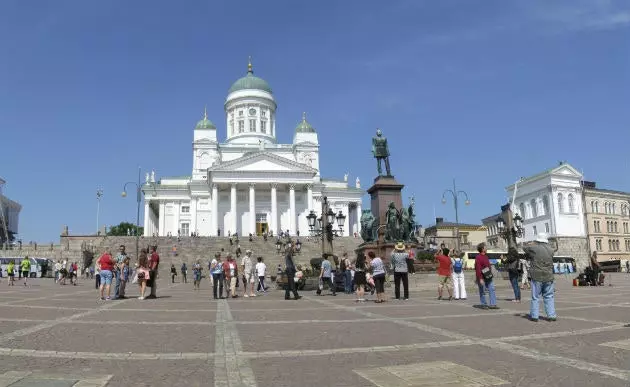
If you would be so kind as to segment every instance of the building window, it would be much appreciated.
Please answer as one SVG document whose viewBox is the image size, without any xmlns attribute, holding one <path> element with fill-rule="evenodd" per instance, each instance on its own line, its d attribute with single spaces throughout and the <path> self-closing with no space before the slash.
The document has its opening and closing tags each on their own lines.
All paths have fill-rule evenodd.
<svg viewBox="0 0 630 387">
<path fill-rule="evenodd" d="M 624 232 L 625 234 L 629 233 L 628 222 L 624 222 L 623 225 Z"/>
<path fill-rule="evenodd" d="M 595 213 L 599 213 L 599 210 L 598 201 L 595 201 L 595 207 L 594 211 Z"/>
<path fill-rule="evenodd" d="M 612 251 L 612 240 L 608 240 L 608 251 Z"/>
<path fill-rule="evenodd" d="M 243 117 L 244 113 L 242 110 L 239 110 L 238 115 L 239 117 Z"/>
<path fill-rule="evenodd" d="M 593 201 L 590 202 L 591 206 L 591 212 L 594 213 L 595 213 L 595 202 Z"/>
<path fill-rule="evenodd" d="M 260 130 L 261 128 L 261 133 L 266 133 L 266 123 L 268 122 L 264 121 L 261 121 L 261 125 Z"/>
<path fill-rule="evenodd" d="M 256 130 L 256 121 L 255 119 L 251 119 L 250 118 L 249 123 L 250 132 L 255 132 Z"/>
<path fill-rule="evenodd" d="M 618 233 L 618 222 L 615 221 L 614 224 L 614 232 L 617 233 Z"/>
<path fill-rule="evenodd" d="M 596 239 L 596 249 L 597 251 L 601 251 L 603 250 L 602 245 L 602 239 Z"/>
<path fill-rule="evenodd" d="M 523 219 L 526 219 L 525 207 L 524 203 L 521 203 L 519 206 L 519 208 L 520 214 Z"/>
<path fill-rule="evenodd" d="M 186 236 L 190 235 L 189 224 L 190 223 L 181 223 L 180 227 L 180 231 L 182 236 Z"/>
<path fill-rule="evenodd" d="M 594 232 L 599 232 L 598 227 L 598 221 L 593 221 L 593 226 Z"/>
<path fill-rule="evenodd" d="M 607 233 L 610 233 L 611 231 L 611 225 L 610 223 L 612 222 L 608 221 L 606 222 L 607 228 Z"/>
<path fill-rule="evenodd" d="M 541 215 L 546 215 L 550 214 L 549 204 L 549 200 L 547 196 L 545 196 L 547 195 L 543 196 L 543 214 Z"/>
<path fill-rule="evenodd" d="M 557 196 L 558 205 L 559 213 L 564 213 L 564 198 L 562 193 L 558 193 Z"/>
<path fill-rule="evenodd" d="M 231 135 L 234 135 L 235 134 L 234 121 L 232 120 L 230 120 L 230 129 Z"/>
<path fill-rule="evenodd" d="M 573 194 L 569 194 L 568 197 L 568 207 L 569 213 L 575 213 L 575 205 L 574 196 Z"/>
<path fill-rule="evenodd" d="M 548 233 L 550 232 L 549 223 L 545 223 L 545 232 Z"/>
<path fill-rule="evenodd" d="M 244 122 L 243 120 L 239 120 L 238 123 L 238 129 L 239 133 L 243 133 L 244 131 Z"/>
<path fill-rule="evenodd" d="M 181 213 L 189 213 L 190 211 L 190 207 L 188 206 L 182 206 L 181 209 Z"/>
<path fill-rule="evenodd" d="M 625 242 L 625 249 L 626 251 L 630 251 L 630 240 L 626 239 Z"/>
<path fill-rule="evenodd" d="M 616 214 L 616 204 L 614 203 L 612 203 L 611 214 Z"/>
<path fill-rule="evenodd" d="M 537 204 L 536 200 L 534 199 L 532 199 L 530 203 L 531 207 L 531 213 L 533 218 L 534 218 L 538 217 Z"/>
<path fill-rule="evenodd" d="M 261 117 L 266 117 L 266 111 L 265 110 L 261 110 Z"/>
<path fill-rule="evenodd" d="M 533 234 L 534 236 L 538 234 L 537 231 L 537 226 L 534 225 L 533 228 Z"/>
</svg>

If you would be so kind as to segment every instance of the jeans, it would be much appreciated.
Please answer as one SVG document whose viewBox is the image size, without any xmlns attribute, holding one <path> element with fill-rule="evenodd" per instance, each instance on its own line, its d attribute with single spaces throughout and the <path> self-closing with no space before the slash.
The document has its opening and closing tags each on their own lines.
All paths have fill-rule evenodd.
<svg viewBox="0 0 630 387">
<path fill-rule="evenodd" d="M 514 273 L 510 272 L 509 275 L 509 280 L 513 289 L 515 298 L 515 300 L 521 300 L 521 291 L 519 285 L 519 277 L 518 273 Z"/>
<path fill-rule="evenodd" d="M 402 280 L 403 287 L 403 291 L 404 299 L 408 299 L 409 297 L 408 277 L 408 273 L 406 272 L 395 272 L 394 274 L 395 288 L 395 297 L 396 299 L 400 299 L 400 286 Z"/>
<path fill-rule="evenodd" d="M 125 297 L 125 293 L 126 283 L 128 281 L 122 280 L 120 281 L 119 292 L 119 297 Z"/>
<path fill-rule="evenodd" d="M 344 290 L 346 294 L 348 294 L 352 293 L 352 274 L 350 270 L 345 270 L 344 273 Z"/>
<path fill-rule="evenodd" d="M 120 294 L 121 274 L 120 270 L 116 269 L 117 270 L 113 271 L 114 275 L 116 279 L 115 289 L 115 293 L 114 298 L 118 298 Z"/>
<path fill-rule="evenodd" d="M 213 296 L 215 299 L 224 297 L 223 296 L 223 274 L 221 273 L 214 273 L 212 274 L 213 286 Z M 217 294 L 217 287 L 219 287 L 219 291 Z"/>
<path fill-rule="evenodd" d="M 536 320 L 539 316 L 539 300 L 542 293 L 542 295 L 545 311 L 548 318 L 556 318 L 554 299 L 554 293 L 555 287 L 553 281 L 545 282 L 531 280 L 531 294 L 530 317 Z"/>
<path fill-rule="evenodd" d="M 488 305 L 486 301 L 486 298 L 484 293 L 487 288 L 489 295 L 490 306 L 496 306 L 496 295 L 494 281 L 490 281 L 489 284 L 487 281 L 484 286 L 482 284 L 478 282 L 478 285 L 480 297 L 480 301 L 481 305 L 486 306 Z"/>
<path fill-rule="evenodd" d="M 158 271 L 156 270 L 150 270 L 150 278 L 152 282 L 150 296 L 156 298 L 157 287 L 157 283 Z"/>
<path fill-rule="evenodd" d="M 97 290 L 100 286 L 101 282 L 101 278 L 100 274 L 96 274 L 95 286 Z"/>
<path fill-rule="evenodd" d="M 257 291 L 263 291 L 264 293 L 265 289 L 264 280 L 266 278 L 263 276 L 259 276 L 258 279 Z"/>
</svg>

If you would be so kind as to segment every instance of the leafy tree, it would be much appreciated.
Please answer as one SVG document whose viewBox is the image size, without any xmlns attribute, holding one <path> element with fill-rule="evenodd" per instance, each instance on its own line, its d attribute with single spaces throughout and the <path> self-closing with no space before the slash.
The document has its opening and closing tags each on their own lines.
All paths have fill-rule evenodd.
<svg viewBox="0 0 630 387">
<path fill-rule="evenodd" d="M 130 232 L 130 235 L 136 235 L 136 225 L 128 222 L 121 222 L 120 224 L 115 226 L 111 226 L 107 232 L 107 236 L 125 236 L 129 235 L 128 232 Z M 143 235 L 143 227 L 138 227 L 138 235 Z"/>
</svg>

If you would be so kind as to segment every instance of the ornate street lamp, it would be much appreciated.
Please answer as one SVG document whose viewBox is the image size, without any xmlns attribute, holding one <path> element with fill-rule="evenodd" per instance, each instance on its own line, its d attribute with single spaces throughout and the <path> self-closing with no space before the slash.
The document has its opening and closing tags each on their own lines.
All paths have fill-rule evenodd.
<svg viewBox="0 0 630 387">
<path fill-rule="evenodd" d="M 332 209 L 330 207 L 326 213 L 327 223 L 331 225 L 333 224 L 335 219 L 335 215 Z"/>
<path fill-rule="evenodd" d="M 496 220 L 499 235 L 508 242 L 508 247 L 516 247 L 516 239 L 522 237 L 524 233 L 524 229 L 522 223 L 522 218 L 518 213 L 513 217 L 510 204 L 507 204 L 501 207 L 502 212 Z M 508 220 L 506 224 L 506 219 Z"/>
<path fill-rule="evenodd" d="M 453 189 L 446 189 L 443 193 L 442 204 L 446 204 L 447 200 L 446 199 L 446 193 L 450 193 L 452 195 L 455 212 L 456 222 L 456 248 L 459 252 L 460 248 L 459 222 L 458 210 L 459 204 L 458 198 L 461 193 L 465 198 L 465 204 L 466 206 L 470 205 L 470 201 L 468 195 L 465 191 L 459 190 L 458 191 L 455 183 L 455 179 L 453 179 Z"/>
<path fill-rule="evenodd" d="M 330 207 L 326 197 L 322 197 L 322 216 L 318 217 L 313 210 L 306 216 L 310 230 L 311 236 L 317 238 L 321 238 L 322 242 L 322 256 L 331 256 L 333 253 L 332 241 L 335 236 L 340 236 L 342 232 L 346 217 L 340 210 L 337 215 Z M 333 226 L 336 218 L 339 230 L 334 230 Z M 299 248 L 296 244 L 296 248 L 299 252 Z"/>
<path fill-rule="evenodd" d="M 340 233 L 343 233 L 343 229 L 346 217 L 342 212 L 341 210 L 340 210 L 337 215 L 336 218 Z"/>
<path fill-rule="evenodd" d="M 322 218 L 321 216 L 317 218 L 318 229 L 321 230 L 322 228 Z"/>
<path fill-rule="evenodd" d="M 142 188 L 141 177 L 141 169 L 139 166 L 138 171 L 138 182 L 128 182 L 124 184 L 123 191 L 121 194 L 122 198 L 127 196 L 127 185 L 131 184 L 132 185 L 136 185 L 137 212 L 136 223 L 136 241 L 135 245 L 136 249 L 136 261 L 139 256 L 139 231 L 138 233 L 139 225 L 140 209 L 142 198 L 142 193 L 141 186 Z"/>
<path fill-rule="evenodd" d="M 317 220 L 317 216 L 313 210 L 311 210 L 309 214 L 309 215 L 306 216 L 310 230 L 313 230 L 315 226 L 315 224 Z"/>
</svg>

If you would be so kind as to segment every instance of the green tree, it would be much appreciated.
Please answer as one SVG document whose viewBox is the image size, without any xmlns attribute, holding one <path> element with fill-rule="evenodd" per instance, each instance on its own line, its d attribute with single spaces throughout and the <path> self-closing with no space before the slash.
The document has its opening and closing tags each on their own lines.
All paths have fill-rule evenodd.
<svg viewBox="0 0 630 387">
<path fill-rule="evenodd" d="M 114 226 L 110 226 L 110 227 L 107 233 L 108 236 L 119 236 L 136 235 L 136 225 L 128 222 L 122 222 L 118 225 Z M 143 227 L 138 227 L 138 235 L 143 235 Z"/>
</svg>

